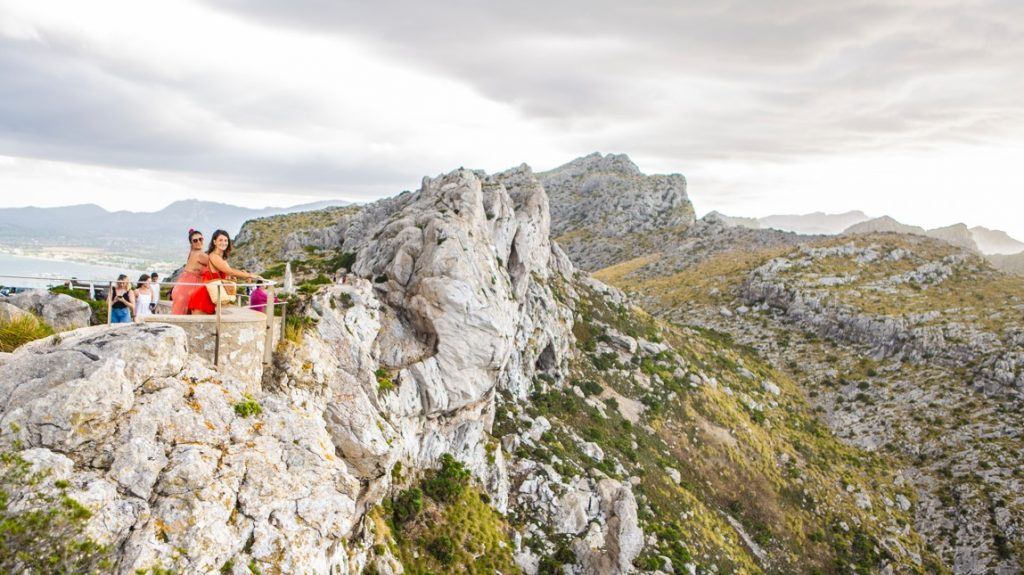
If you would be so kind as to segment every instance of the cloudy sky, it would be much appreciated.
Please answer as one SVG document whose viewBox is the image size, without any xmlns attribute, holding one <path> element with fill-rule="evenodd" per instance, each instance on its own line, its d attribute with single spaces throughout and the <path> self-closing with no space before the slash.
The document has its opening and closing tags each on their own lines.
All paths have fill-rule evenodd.
<svg viewBox="0 0 1024 575">
<path fill-rule="evenodd" d="M 595 150 L 629 154 L 646 173 L 685 173 L 698 214 L 714 209 L 741 216 L 859 209 L 929 227 L 964 221 L 1005 229 L 1024 239 L 1024 3 L 1017 0 L 783 1 L 715 2 L 499 1 L 182 0 L 173 2 L 0 0 L 0 206 L 53 205 L 94 202 L 110 209 L 155 210 L 174 200 L 194 197 L 255 206 L 292 204 L 323 198 L 369 199 L 416 188 L 420 178 L 464 166 L 495 171 L 525 162 L 542 171 Z"/>
</svg>

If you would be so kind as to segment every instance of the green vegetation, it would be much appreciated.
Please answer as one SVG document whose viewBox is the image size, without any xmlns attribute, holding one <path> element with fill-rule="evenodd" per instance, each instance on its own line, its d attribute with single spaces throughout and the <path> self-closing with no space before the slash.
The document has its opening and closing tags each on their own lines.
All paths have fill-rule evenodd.
<svg viewBox="0 0 1024 575">
<path fill-rule="evenodd" d="M 239 240 L 234 247 L 232 261 L 259 263 L 264 270 L 264 277 L 282 277 L 284 265 L 268 267 L 285 258 L 285 242 L 292 233 L 326 228 L 337 224 L 345 218 L 359 211 L 359 206 L 348 206 L 280 215 L 250 220 L 244 224 L 238 236 Z M 341 254 L 309 254 L 306 260 L 329 260 Z M 326 269 L 329 264 L 323 263 L 323 272 L 332 273 L 339 268 Z M 293 273 L 299 273 L 300 262 L 293 262 Z"/>
<path fill-rule="evenodd" d="M 298 293 L 305 295 L 311 295 L 317 292 L 321 286 L 333 283 L 333 279 L 322 273 L 321 273 L 314 278 L 303 282 L 297 288 Z"/>
<path fill-rule="evenodd" d="M 395 389 L 395 385 L 391 376 L 387 369 L 380 367 L 375 371 L 375 375 L 378 385 L 378 389 L 380 393 L 386 393 Z"/>
<path fill-rule="evenodd" d="M 440 469 L 429 472 L 418 485 L 401 491 L 383 507 L 371 511 L 367 519 L 375 524 L 378 537 L 377 549 L 389 548 L 402 563 L 408 575 L 453 574 L 491 575 L 498 572 L 508 575 L 520 573 L 512 558 L 512 546 L 506 521 L 488 505 L 489 499 L 472 480 L 464 465 L 449 454 L 443 454 Z"/>
<path fill-rule="evenodd" d="M 84 536 L 83 531 L 91 512 L 67 494 L 68 484 L 62 481 L 50 483 L 48 473 L 32 471 L 29 463 L 15 453 L 0 451 L 0 572 L 40 575 L 70 575 L 107 573 L 112 567 L 110 559 L 111 549 Z"/>
<path fill-rule="evenodd" d="M 32 315 L 27 315 L 5 321 L 0 319 L 0 352 L 11 352 L 25 343 L 46 337 L 53 334 L 53 330 L 40 319 Z"/>
<path fill-rule="evenodd" d="M 430 497 L 440 502 L 451 503 L 458 499 L 469 485 L 470 473 L 461 462 L 455 460 L 453 456 L 446 453 L 441 456 L 441 468 L 423 482 L 423 490 Z"/>
<path fill-rule="evenodd" d="M 258 416 L 262 414 L 262 407 L 255 399 L 248 395 L 245 395 L 245 399 L 243 401 L 239 402 L 234 405 L 234 411 L 239 417 L 246 418 L 253 416 Z"/>
<path fill-rule="evenodd" d="M 297 312 L 288 314 L 285 321 L 285 330 L 284 339 L 296 344 L 301 344 L 303 338 L 303 334 L 306 329 L 315 325 L 315 320 L 305 315 L 301 315 Z M 296 309 L 294 306 L 292 309 Z"/>
<path fill-rule="evenodd" d="M 423 508 L 423 492 L 418 488 L 411 488 L 402 491 L 393 499 L 393 516 L 395 524 L 400 525 L 415 518 Z"/>
<path fill-rule="evenodd" d="M 678 570 L 690 563 L 705 573 L 713 563 L 723 573 L 763 573 L 763 567 L 725 516 L 735 519 L 745 533 L 773 558 L 773 572 L 811 573 L 854 572 L 866 568 L 876 573 L 883 561 L 893 561 L 908 573 L 945 573 L 915 532 L 900 536 L 900 546 L 922 553 L 924 566 L 915 566 L 909 555 L 889 557 L 882 542 L 913 520 L 913 515 L 877 504 L 870 512 L 858 508 L 845 485 L 865 486 L 877 497 L 913 496 L 891 482 L 892 460 L 843 445 L 822 426 L 797 385 L 762 361 L 752 349 L 736 345 L 726 334 L 673 327 L 636 310 L 612 304 L 600 295 L 579 290 L 581 297 L 573 330 L 585 351 L 571 366 L 570 387 L 557 387 L 540 377 L 534 383 L 536 391 L 525 406 L 500 399 L 493 432 L 498 437 L 516 430 L 523 418 L 516 409 L 533 418 L 544 416 L 553 424 L 535 446 L 522 446 L 516 455 L 552 465 L 565 478 L 606 475 L 622 480 L 635 476 L 640 521 L 645 533 L 657 535 L 657 543 L 646 548 L 635 564 L 647 570 L 661 569 L 666 556 Z M 653 341 L 660 338 L 671 348 L 658 353 L 640 352 L 629 361 L 596 353 L 596 346 L 585 343 L 606 341 L 607 328 Z M 598 443 L 605 455 L 599 462 L 582 453 L 580 440 Z M 548 546 L 536 544 L 552 573 L 562 564 Z M 783 393 L 770 396 L 760 383 L 770 379 Z M 716 383 L 691 384 L 689 375 L 697 374 Z M 533 519 L 512 514 L 510 521 L 519 527 Z M 864 361 L 864 373 L 877 367 Z"/>
</svg>

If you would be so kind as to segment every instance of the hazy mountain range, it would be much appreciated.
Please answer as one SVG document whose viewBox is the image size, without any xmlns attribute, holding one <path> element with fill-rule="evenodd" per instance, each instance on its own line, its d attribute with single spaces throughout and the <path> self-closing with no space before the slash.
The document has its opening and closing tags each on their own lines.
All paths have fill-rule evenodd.
<svg viewBox="0 0 1024 575">
<path fill-rule="evenodd" d="M 215 229 L 225 229 L 234 237 L 246 220 L 288 213 L 308 211 L 350 204 L 344 201 L 331 200 L 288 207 L 272 207 L 257 209 L 192 199 L 175 202 L 156 212 L 108 211 L 94 204 L 49 208 L 28 207 L 0 209 L 0 245 L 21 248 L 44 247 L 77 247 L 108 249 L 113 253 L 134 255 L 153 260 L 179 257 L 187 247 L 186 235 L 190 228 L 199 229 L 209 236 Z"/>
<path fill-rule="evenodd" d="M 773 215 L 757 218 L 729 216 L 715 212 L 715 216 L 728 225 L 757 229 L 774 229 L 808 235 L 860 234 L 882 232 L 901 233 L 926 236 L 944 240 L 954 245 L 987 255 L 1006 255 L 1024 252 L 1024 243 L 1012 237 L 1004 231 L 991 229 L 981 226 L 969 227 L 962 223 L 931 229 L 905 224 L 889 216 L 872 218 L 861 211 L 850 211 L 837 214 L 818 212 L 794 215 Z"/>
</svg>

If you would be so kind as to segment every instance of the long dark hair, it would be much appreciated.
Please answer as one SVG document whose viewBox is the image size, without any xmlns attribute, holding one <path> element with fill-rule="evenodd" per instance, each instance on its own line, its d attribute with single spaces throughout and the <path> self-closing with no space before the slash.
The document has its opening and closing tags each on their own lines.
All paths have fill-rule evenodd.
<svg viewBox="0 0 1024 575">
<path fill-rule="evenodd" d="M 229 257 L 232 246 L 232 242 L 229 234 L 224 230 L 218 228 L 212 235 L 207 252 L 207 254 L 211 254 L 215 249 L 215 241 L 222 235 L 228 238 L 228 245 L 224 252 L 222 257 L 226 259 Z"/>
</svg>

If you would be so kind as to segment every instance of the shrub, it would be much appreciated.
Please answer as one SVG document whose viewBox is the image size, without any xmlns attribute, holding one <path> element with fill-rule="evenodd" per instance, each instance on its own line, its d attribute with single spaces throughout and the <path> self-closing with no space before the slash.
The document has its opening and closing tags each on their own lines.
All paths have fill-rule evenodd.
<svg viewBox="0 0 1024 575">
<path fill-rule="evenodd" d="M 333 279 L 322 273 L 315 278 L 304 282 L 298 286 L 297 290 L 300 294 L 311 295 L 316 292 L 317 292 L 320 286 L 327 285 L 333 283 Z"/>
<path fill-rule="evenodd" d="M 101 545 L 84 536 L 83 529 L 92 512 L 66 494 L 67 483 L 61 483 L 56 493 L 40 489 L 48 473 L 31 472 L 30 464 L 17 454 L 2 452 L 0 456 L 0 573 L 52 574 L 83 574 L 106 573 L 112 568 L 109 546 Z M 16 501 L 17 511 L 11 508 Z"/>
<path fill-rule="evenodd" d="M 385 393 L 394 389 L 395 385 L 388 371 L 385 368 L 381 367 L 374 372 L 378 383 L 378 388 L 381 393 Z"/>
<path fill-rule="evenodd" d="M 450 566 L 454 558 L 455 545 L 451 538 L 445 535 L 441 535 L 431 540 L 427 547 L 428 552 L 438 560 L 443 566 Z"/>
<path fill-rule="evenodd" d="M 469 483 L 470 473 L 465 467 L 463 463 L 458 461 L 450 454 L 441 455 L 441 468 L 423 482 L 424 492 L 433 499 L 443 502 L 453 502 L 459 498 Z"/>
<path fill-rule="evenodd" d="M 587 396 L 600 395 L 603 390 L 601 386 L 596 382 L 592 380 L 588 379 L 581 382 L 579 382 L 579 386 L 584 395 Z"/>
<path fill-rule="evenodd" d="M 416 517 L 423 508 L 423 502 L 422 491 L 417 488 L 412 488 L 401 491 L 395 498 L 393 502 L 393 517 L 396 524 L 400 525 Z"/>
<path fill-rule="evenodd" d="M 239 417 L 246 418 L 253 416 L 258 416 L 262 414 L 262 406 L 250 396 L 245 394 L 245 400 L 234 405 L 234 411 Z"/>
<path fill-rule="evenodd" d="M 53 331 L 43 322 L 34 316 L 29 315 L 11 319 L 10 321 L 0 321 L 0 352 L 10 352 L 28 342 L 52 335 Z"/>
<path fill-rule="evenodd" d="M 311 318 L 303 315 L 295 314 L 286 316 L 285 327 L 285 339 L 296 344 L 301 344 L 303 339 L 303 334 L 306 328 L 311 326 L 316 322 Z"/>
</svg>

